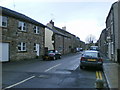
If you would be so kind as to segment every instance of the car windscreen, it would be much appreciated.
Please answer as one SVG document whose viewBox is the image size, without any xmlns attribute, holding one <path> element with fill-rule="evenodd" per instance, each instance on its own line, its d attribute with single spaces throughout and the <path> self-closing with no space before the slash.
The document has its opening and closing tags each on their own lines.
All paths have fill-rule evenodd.
<svg viewBox="0 0 120 90">
<path fill-rule="evenodd" d="M 49 50 L 48 53 L 54 53 L 54 50 Z"/>
<path fill-rule="evenodd" d="M 93 46 L 93 48 L 91 45 L 90 50 L 98 50 L 98 47 L 97 46 Z"/>
<path fill-rule="evenodd" d="M 85 52 L 84 55 L 84 57 L 93 57 L 97 58 L 98 57 L 98 53 L 94 52 Z"/>
</svg>

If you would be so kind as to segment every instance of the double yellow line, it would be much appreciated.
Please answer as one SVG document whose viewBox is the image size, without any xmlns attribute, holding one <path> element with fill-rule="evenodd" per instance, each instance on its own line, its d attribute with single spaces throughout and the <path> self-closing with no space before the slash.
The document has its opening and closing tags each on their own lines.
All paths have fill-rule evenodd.
<svg viewBox="0 0 120 90">
<path fill-rule="evenodd" d="M 104 79 L 102 77 L 102 72 L 100 71 L 96 71 L 96 78 L 100 80 Z"/>
</svg>

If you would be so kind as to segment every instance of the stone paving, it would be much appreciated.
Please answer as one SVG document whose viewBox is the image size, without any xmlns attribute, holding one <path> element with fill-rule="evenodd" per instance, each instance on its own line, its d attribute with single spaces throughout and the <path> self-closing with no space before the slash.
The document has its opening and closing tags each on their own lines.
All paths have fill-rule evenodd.
<svg viewBox="0 0 120 90">
<path fill-rule="evenodd" d="M 120 74 L 119 76 L 120 72 L 120 65 L 117 63 L 115 63 L 111 61 L 106 61 L 105 63 L 104 61 L 103 68 L 104 72 L 108 85 L 109 88 L 111 89 L 115 89 L 120 90 L 119 82 L 120 80 Z"/>
</svg>

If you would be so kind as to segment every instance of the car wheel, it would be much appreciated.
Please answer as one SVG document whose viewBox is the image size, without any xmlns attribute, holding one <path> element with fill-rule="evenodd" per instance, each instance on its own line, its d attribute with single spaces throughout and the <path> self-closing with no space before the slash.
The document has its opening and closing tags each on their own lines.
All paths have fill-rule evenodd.
<svg viewBox="0 0 120 90">
<path fill-rule="evenodd" d="M 57 58 L 59 57 L 55 57 L 55 60 L 59 59 Z"/>
<path fill-rule="evenodd" d="M 83 69 L 83 66 L 80 66 L 80 69 Z"/>
<path fill-rule="evenodd" d="M 45 60 L 45 58 L 42 59 Z"/>
<path fill-rule="evenodd" d="M 53 59 L 54 60 L 57 58 L 54 56 Z"/>
<path fill-rule="evenodd" d="M 59 56 L 59 59 L 61 59 L 61 56 Z"/>
</svg>

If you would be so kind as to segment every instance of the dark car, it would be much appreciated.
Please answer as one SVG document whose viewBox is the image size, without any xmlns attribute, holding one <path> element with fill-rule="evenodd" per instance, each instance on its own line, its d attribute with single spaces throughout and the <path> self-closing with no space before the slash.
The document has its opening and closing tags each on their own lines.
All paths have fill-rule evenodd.
<svg viewBox="0 0 120 90">
<path fill-rule="evenodd" d="M 61 59 L 61 53 L 56 50 L 48 50 L 48 54 L 47 54 L 43 56 L 43 60 L 52 60 Z"/>
<path fill-rule="evenodd" d="M 80 48 L 80 51 L 83 51 L 83 48 Z"/>
<path fill-rule="evenodd" d="M 87 50 L 85 51 L 84 51 L 80 59 L 80 68 L 82 69 L 86 67 L 94 67 L 98 68 L 102 70 L 103 60 L 99 52 L 100 51 Z"/>
</svg>

